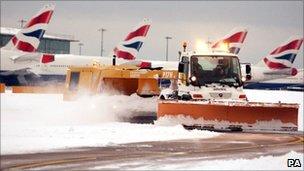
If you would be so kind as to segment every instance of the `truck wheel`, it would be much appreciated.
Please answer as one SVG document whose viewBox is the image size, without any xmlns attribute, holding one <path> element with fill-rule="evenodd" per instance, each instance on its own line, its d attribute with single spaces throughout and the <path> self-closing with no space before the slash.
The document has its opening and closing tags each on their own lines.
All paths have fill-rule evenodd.
<svg viewBox="0 0 304 171">
<path fill-rule="evenodd" d="M 184 94 L 181 96 L 181 100 L 185 100 L 186 101 L 191 100 L 191 95 L 189 94 Z"/>
<path fill-rule="evenodd" d="M 161 100 L 165 100 L 165 98 L 162 94 L 159 98 Z"/>
<path fill-rule="evenodd" d="M 229 126 L 228 129 L 232 132 L 242 132 L 243 130 L 241 126 Z"/>
</svg>

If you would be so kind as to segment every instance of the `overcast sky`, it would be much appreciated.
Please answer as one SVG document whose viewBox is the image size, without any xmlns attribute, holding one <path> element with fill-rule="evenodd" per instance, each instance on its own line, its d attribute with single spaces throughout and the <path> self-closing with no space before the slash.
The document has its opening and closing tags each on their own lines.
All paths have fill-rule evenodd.
<svg viewBox="0 0 304 171">
<path fill-rule="evenodd" d="M 176 60 L 178 51 L 181 47 L 183 41 L 189 42 L 191 48 L 195 43 L 197 39 L 208 40 L 208 38 L 213 41 L 225 35 L 235 27 L 245 27 L 249 30 L 244 46 L 241 50 L 239 55 L 242 62 L 250 62 L 255 63 L 260 60 L 277 46 L 293 35 L 298 35 L 303 37 L 303 1 L 214 1 L 146 1 L 142 2 L 132 1 L 122 1 L 118 2 L 110 1 L 89 1 L 85 2 L 77 1 L 66 1 L 62 2 L 56 1 L 1 1 L 1 26 L 6 27 L 19 27 L 20 23 L 16 22 L 22 18 L 27 19 L 39 11 L 44 4 L 51 3 L 56 5 L 55 11 L 47 32 L 52 33 L 73 35 L 84 44 L 82 54 L 87 55 L 100 55 L 100 32 L 96 31 L 101 27 L 107 29 L 104 35 L 104 43 L 105 55 L 109 54 L 117 43 L 121 41 L 132 28 L 145 18 L 152 19 L 152 25 L 146 41 L 139 54 L 139 58 L 146 59 L 161 60 L 165 60 L 165 47 L 166 45 L 165 36 L 170 36 L 174 38 L 169 41 L 169 60 Z M 299 67 L 303 67 L 303 45 L 301 51 L 296 58 L 295 65 Z M 78 43 L 72 43 L 71 52 L 78 55 Z"/>
</svg>

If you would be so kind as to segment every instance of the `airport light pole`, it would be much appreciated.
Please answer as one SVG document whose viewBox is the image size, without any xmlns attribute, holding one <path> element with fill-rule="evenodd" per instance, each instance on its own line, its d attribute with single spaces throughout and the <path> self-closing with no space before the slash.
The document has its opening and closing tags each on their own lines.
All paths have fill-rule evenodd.
<svg viewBox="0 0 304 171">
<path fill-rule="evenodd" d="M 103 56 L 103 49 L 104 51 L 103 46 L 103 32 L 104 32 L 107 30 L 103 28 L 100 28 L 97 30 L 101 32 L 101 56 Z"/>
<path fill-rule="evenodd" d="M 23 19 L 22 19 L 17 22 L 20 22 L 20 28 L 23 28 L 23 24 L 27 21 Z"/>
<path fill-rule="evenodd" d="M 167 36 L 165 37 L 166 41 L 166 61 L 168 61 L 168 47 L 169 39 L 172 39 L 172 37 Z"/>
<path fill-rule="evenodd" d="M 79 45 L 79 55 L 81 55 L 81 46 L 85 45 L 82 43 L 77 44 Z"/>
</svg>

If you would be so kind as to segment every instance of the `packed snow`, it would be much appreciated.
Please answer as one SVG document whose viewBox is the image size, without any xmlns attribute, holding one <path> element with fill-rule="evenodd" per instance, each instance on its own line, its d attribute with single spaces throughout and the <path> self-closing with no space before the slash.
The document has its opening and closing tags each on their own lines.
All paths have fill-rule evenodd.
<svg viewBox="0 0 304 171">
<path fill-rule="evenodd" d="M 304 155 L 301 153 L 299 153 L 292 151 L 282 156 L 262 156 L 258 158 L 250 159 L 241 159 L 219 160 L 210 160 L 210 161 L 198 158 L 193 159 L 181 158 L 171 159 L 169 163 L 169 161 L 161 161 L 157 160 L 141 161 L 122 163 L 115 163 L 115 165 L 109 165 L 97 166 L 89 170 L 113 169 L 130 168 L 134 170 L 303 170 L 303 161 Z M 287 159 L 299 159 L 301 163 L 301 167 L 287 167 Z"/>
<path fill-rule="evenodd" d="M 1 95 L 1 154 L 27 153 L 76 147 L 104 146 L 135 142 L 173 140 L 177 139 L 208 138 L 219 135 L 219 133 L 204 131 L 187 131 L 181 125 L 171 126 L 162 126 L 150 124 L 135 124 L 118 122 L 122 116 L 126 117 L 143 112 L 156 112 L 156 104 L 157 98 L 142 98 L 135 95 L 130 96 L 118 95 L 111 96 L 107 95 L 103 95 L 95 97 L 83 97 L 76 101 L 67 102 L 62 100 L 62 95 L 50 94 L 15 94 L 9 92 Z"/>
<path fill-rule="evenodd" d="M 152 141 L 160 141 L 180 139 L 205 138 L 209 138 L 218 135 L 219 133 L 195 130 L 196 131 L 187 131 L 180 125 L 168 127 L 164 126 L 157 126 L 150 124 L 137 124 L 113 122 L 108 122 L 108 123 L 84 125 L 56 126 L 29 125 L 23 124 L 12 126 L 3 125 L 1 132 L 1 154 L 24 153 L 40 152 L 50 150 L 56 150 L 65 148 L 80 147 L 97 147 L 137 142 Z"/>
<path fill-rule="evenodd" d="M 129 117 L 135 114 L 143 113 L 143 114 L 156 112 L 157 102 L 157 98 L 141 98 L 135 95 L 130 96 L 118 95 L 111 96 L 106 94 L 94 97 L 83 97 L 75 101 L 63 101 L 62 95 L 54 94 L 15 94 L 8 91 L 5 93 L 1 94 L 1 154 L 23 153 L 52 150 L 76 147 L 93 146 L 103 146 L 135 142 L 172 140 L 179 139 L 208 138 L 219 135 L 219 133 L 198 130 L 188 131 L 184 129 L 181 125 L 143 124 L 135 124 L 119 122 L 122 117 Z M 300 103 L 299 114 L 299 130 L 303 130 L 303 92 L 275 91 L 245 90 L 250 101 L 278 102 L 276 101 Z"/>
</svg>

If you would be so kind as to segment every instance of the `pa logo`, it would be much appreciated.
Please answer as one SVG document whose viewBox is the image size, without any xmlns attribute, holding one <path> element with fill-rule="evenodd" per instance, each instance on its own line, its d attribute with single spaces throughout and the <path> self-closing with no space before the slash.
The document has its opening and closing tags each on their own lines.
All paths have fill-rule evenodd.
<svg viewBox="0 0 304 171">
<path fill-rule="evenodd" d="M 290 167 L 301 167 L 301 163 L 300 159 L 287 159 L 287 166 Z"/>
</svg>

